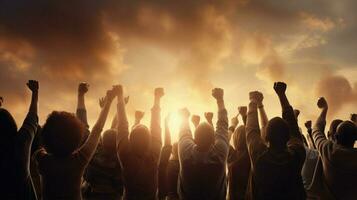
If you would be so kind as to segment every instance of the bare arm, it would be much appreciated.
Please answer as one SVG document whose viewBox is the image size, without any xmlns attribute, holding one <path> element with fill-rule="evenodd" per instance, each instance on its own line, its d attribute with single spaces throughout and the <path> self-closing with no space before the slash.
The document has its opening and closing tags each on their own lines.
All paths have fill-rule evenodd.
<svg viewBox="0 0 357 200">
<path fill-rule="evenodd" d="M 244 125 L 246 125 L 247 117 L 247 107 L 245 106 L 239 106 L 238 109 L 238 111 L 242 118 Z"/>
<path fill-rule="evenodd" d="M 112 101 L 114 97 L 114 93 L 113 90 L 109 90 L 106 97 L 107 99 L 105 104 L 101 111 L 97 121 L 94 126 L 87 140 L 81 148 L 79 152 L 86 158 L 87 162 L 89 162 L 93 155 L 97 146 L 99 141 L 100 135 L 105 124 Z"/>
<path fill-rule="evenodd" d="M 161 112 L 160 103 L 161 99 L 164 94 L 164 92 L 163 88 L 156 88 L 154 92 L 154 104 L 151 110 L 151 127 L 150 125 L 151 133 L 151 148 L 155 155 L 159 156 L 162 144 L 161 133 Z"/>
<path fill-rule="evenodd" d="M 118 153 L 119 155 L 123 153 L 128 150 L 129 146 L 129 142 L 128 138 L 129 134 L 129 126 L 126 113 L 125 107 L 125 103 L 123 95 L 123 89 L 121 85 L 116 85 L 118 86 L 114 86 L 114 90 L 117 96 L 117 117 L 118 123 L 117 130 L 117 143 Z"/>
</svg>

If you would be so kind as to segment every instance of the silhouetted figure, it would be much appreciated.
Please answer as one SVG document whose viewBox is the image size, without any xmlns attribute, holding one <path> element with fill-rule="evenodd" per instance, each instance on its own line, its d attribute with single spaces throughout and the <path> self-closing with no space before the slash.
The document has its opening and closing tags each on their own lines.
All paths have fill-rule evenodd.
<svg viewBox="0 0 357 200">
<path fill-rule="evenodd" d="M 172 145 L 172 147 L 171 156 L 168 162 L 167 169 L 167 188 L 166 186 L 167 192 L 167 200 L 178 200 L 179 198 L 177 186 L 178 186 L 178 180 L 180 168 L 178 153 L 178 144 L 177 142 Z"/>
<path fill-rule="evenodd" d="M 0 108 L 0 132 L 1 136 L 0 145 L 0 175 L 1 179 L 0 196 L 1 199 L 31 200 L 37 199 L 34 187 L 33 189 L 29 168 L 30 168 L 30 161 L 31 147 L 33 139 L 37 130 L 38 122 L 38 115 L 37 117 L 38 109 L 37 105 L 38 103 L 38 93 L 39 85 L 37 81 L 33 80 L 29 80 L 27 84 L 32 93 L 31 103 L 26 117 L 21 128 L 17 131 L 17 126 L 15 121 L 11 114 L 6 109 Z"/>
<path fill-rule="evenodd" d="M 158 195 L 160 200 L 165 200 L 168 192 L 168 179 L 167 175 L 168 171 L 167 171 L 169 159 L 172 151 L 171 139 L 170 132 L 168 125 L 170 116 L 165 117 L 165 136 L 164 145 L 161 150 L 160 158 L 159 162 L 158 181 Z"/>
<path fill-rule="evenodd" d="M 355 123 L 356 126 L 357 124 L 357 114 L 353 113 L 355 114 L 351 114 L 350 120 Z"/>
<path fill-rule="evenodd" d="M 117 200 L 121 198 L 123 194 L 123 187 L 121 175 L 121 169 L 119 161 L 117 157 L 116 148 L 116 137 L 117 133 L 116 124 L 116 116 L 112 122 L 111 129 L 106 130 L 103 134 L 101 139 L 91 160 L 86 169 L 83 177 L 85 181 L 84 182 L 82 188 L 83 199 L 88 200 Z M 85 83 L 80 83 L 78 89 L 78 99 L 77 110 L 76 114 L 78 119 L 80 119 L 85 126 L 89 128 L 87 121 L 87 115 L 84 98 L 85 93 L 87 93 L 89 85 Z M 105 106 L 106 98 L 104 97 L 99 100 L 99 104 L 101 109 Z M 88 128 L 85 132 L 89 132 Z"/>
<path fill-rule="evenodd" d="M 154 105 L 151 111 L 151 124 L 150 131 L 146 126 L 139 124 L 134 127 L 129 136 L 129 127 L 124 104 L 123 91 L 121 86 L 117 86 L 118 105 L 117 110 L 118 114 L 118 134 L 117 138 L 118 154 L 122 168 L 122 172 L 125 190 L 124 195 L 124 199 L 130 200 L 135 199 L 143 199 L 147 200 L 156 199 L 157 195 L 158 179 L 158 164 L 161 148 L 161 143 L 160 108 L 160 100 L 164 93 L 163 88 L 155 88 L 155 94 Z"/>
<path fill-rule="evenodd" d="M 42 178 L 42 187 L 43 191 L 42 198 L 51 200 L 58 199 L 69 199 L 77 200 L 82 199 L 81 192 L 81 181 L 85 169 L 92 157 L 99 141 L 100 135 L 104 126 L 112 100 L 115 96 L 114 90 L 108 90 L 106 97 L 106 102 L 102 110 L 96 123 L 84 144 L 80 146 L 82 142 L 85 131 L 85 128 L 83 124 L 77 117 L 70 113 L 54 111 L 49 115 L 43 128 L 42 133 L 44 144 L 44 148 L 36 152 L 34 156 L 37 161 L 39 170 Z"/>
<path fill-rule="evenodd" d="M 250 101 L 246 129 L 246 140 L 251 163 L 251 172 L 247 194 L 247 199 L 305 199 L 306 197 L 300 173 L 305 159 L 305 150 L 294 113 L 293 108 L 291 107 L 285 94 L 286 87 L 285 83 L 278 82 L 274 84 L 274 88 L 279 97 L 282 108 L 283 118 L 275 117 L 269 121 L 266 130 L 266 138 L 269 146 L 267 146 L 261 138 L 258 120 L 257 106 L 262 99 L 261 92 L 250 92 Z"/>
<path fill-rule="evenodd" d="M 332 121 L 329 128 L 327 135 L 328 139 L 331 141 L 336 142 L 336 136 L 337 128 L 343 121 L 339 119 L 336 119 Z"/>
<path fill-rule="evenodd" d="M 326 183 L 329 190 L 334 199 L 340 199 L 349 200 L 356 199 L 355 182 L 357 179 L 357 150 L 353 148 L 355 142 L 357 138 L 357 128 L 355 124 L 350 121 L 345 121 L 339 124 L 337 127 L 335 135 L 336 142 L 327 139 L 324 133 L 324 129 L 326 122 L 326 117 L 328 109 L 328 104 L 324 98 L 320 98 L 318 102 L 318 106 L 321 110 L 321 113 L 316 122 L 313 129 L 313 138 L 322 160 L 323 172 Z"/>
<path fill-rule="evenodd" d="M 212 96 L 216 99 L 218 107 L 218 118 L 216 130 L 216 133 L 211 125 L 207 123 L 201 123 L 195 131 L 193 139 L 189 124 L 189 113 L 187 109 L 181 110 L 181 115 L 183 119 L 180 130 L 178 148 L 180 165 L 179 184 L 178 188 L 180 199 L 187 200 L 193 199 L 198 200 L 223 200 L 226 196 L 226 162 L 228 155 L 229 146 L 228 141 L 228 120 L 223 98 L 223 90 L 218 88 L 212 89 Z"/>
</svg>

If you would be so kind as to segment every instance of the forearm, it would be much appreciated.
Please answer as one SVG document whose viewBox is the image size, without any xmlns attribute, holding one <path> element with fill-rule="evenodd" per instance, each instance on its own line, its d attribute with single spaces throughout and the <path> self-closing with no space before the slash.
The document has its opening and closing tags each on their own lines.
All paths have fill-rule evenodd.
<svg viewBox="0 0 357 200">
<path fill-rule="evenodd" d="M 125 103 L 123 97 L 118 97 L 117 111 L 118 129 L 118 133 L 122 135 L 123 137 L 127 137 L 129 133 L 128 130 L 128 122 L 125 107 Z"/>
<path fill-rule="evenodd" d="M 185 136 L 191 137 L 192 139 L 192 133 L 191 133 L 188 119 L 184 120 L 181 123 L 179 134 L 179 140 L 180 140 Z"/>
<path fill-rule="evenodd" d="M 112 120 L 111 129 L 116 129 L 118 125 L 118 118 L 116 113 Z"/>
<path fill-rule="evenodd" d="M 290 104 L 287 98 L 286 94 L 280 94 L 282 95 L 278 95 L 281 106 L 284 111 L 284 107 L 285 108 L 290 106 Z"/>
<path fill-rule="evenodd" d="M 79 92 L 77 99 L 77 109 L 86 109 L 85 104 L 85 99 L 84 94 L 80 94 Z"/>
<path fill-rule="evenodd" d="M 171 146 L 171 134 L 168 126 L 165 126 L 165 137 L 164 146 Z"/>
<path fill-rule="evenodd" d="M 29 112 L 37 114 L 38 112 L 38 91 L 33 91 L 32 94 L 31 101 L 29 109 Z"/>
<path fill-rule="evenodd" d="M 268 118 L 263 105 L 261 105 L 257 108 L 259 109 L 260 120 L 262 128 L 265 128 L 267 126 L 268 122 Z"/>
<path fill-rule="evenodd" d="M 151 131 L 152 137 L 153 137 L 161 141 L 161 118 L 160 113 L 161 115 L 160 102 L 160 98 L 156 98 L 155 96 L 154 104 L 151 110 Z"/>
</svg>

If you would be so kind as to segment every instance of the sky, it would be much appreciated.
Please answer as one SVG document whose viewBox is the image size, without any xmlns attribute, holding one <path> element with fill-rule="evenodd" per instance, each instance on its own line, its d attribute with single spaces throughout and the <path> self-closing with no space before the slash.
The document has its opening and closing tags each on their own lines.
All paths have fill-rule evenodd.
<svg viewBox="0 0 357 200">
<path fill-rule="evenodd" d="M 357 1 L 351 0 L 222 0 L 218 1 L 202 0 L 191 1 L 187 0 L 104 0 L 52 1 L 2 0 L 0 5 L 0 96 L 4 97 L 4 107 L 13 114 L 18 124 L 22 123 L 27 111 L 30 100 L 30 94 L 25 85 L 27 79 L 36 79 L 40 81 L 40 91 L 39 110 L 40 124 L 44 123 L 48 114 L 55 109 L 75 112 L 77 84 L 85 80 L 91 86 L 86 98 L 87 109 L 90 125 L 94 124 L 99 112 L 98 100 L 114 84 L 123 84 L 126 95 L 130 96 L 127 112 L 132 123 L 135 110 L 141 110 L 147 112 L 143 122 L 148 124 L 153 98 L 154 87 L 164 87 L 166 94 L 162 101 L 162 111 L 163 117 L 169 112 L 176 112 L 178 108 L 186 107 L 194 114 L 202 115 L 208 111 L 216 112 L 215 102 L 211 95 L 211 88 L 220 87 L 225 89 L 226 106 L 230 116 L 236 115 L 238 106 L 249 104 L 248 93 L 253 90 L 258 90 L 264 93 L 264 103 L 269 118 L 280 115 L 280 105 L 272 88 L 274 81 L 284 81 L 288 83 L 288 96 L 294 108 L 301 110 L 300 125 L 306 120 L 314 120 L 318 114 L 316 103 L 318 97 L 325 96 L 330 105 L 328 120 L 336 118 L 347 119 L 352 112 L 356 112 L 357 100 L 357 12 Z M 114 105 L 109 120 L 115 111 Z"/>
</svg>

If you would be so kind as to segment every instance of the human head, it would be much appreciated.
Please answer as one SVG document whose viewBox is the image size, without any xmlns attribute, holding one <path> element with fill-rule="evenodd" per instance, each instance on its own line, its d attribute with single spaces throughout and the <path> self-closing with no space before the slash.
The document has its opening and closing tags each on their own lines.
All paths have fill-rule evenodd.
<svg viewBox="0 0 357 200">
<path fill-rule="evenodd" d="M 106 153 L 116 155 L 116 139 L 117 131 L 114 129 L 109 129 L 105 131 L 102 136 L 102 140 L 103 148 Z"/>
<path fill-rule="evenodd" d="M 286 121 L 279 117 L 275 117 L 270 120 L 269 121 L 266 130 L 266 141 L 268 142 L 270 147 L 278 149 L 282 149 L 286 148 L 286 143 L 288 142 L 289 138 L 289 127 Z"/>
<path fill-rule="evenodd" d="M 214 141 L 214 131 L 213 127 L 209 124 L 205 122 L 203 122 L 198 125 L 194 133 L 194 140 L 199 149 L 203 151 L 208 151 L 211 146 L 213 145 Z"/>
<path fill-rule="evenodd" d="M 150 145 L 150 132 L 148 128 L 144 125 L 140 124 L 138 125 L 136 125 L 131 132 L 129 140 L 130 140 L 130 144 L 131 148 L 135 154 L 141 156 L 145 154 L 149 151 Z"/>
<path fill-rule="evenodd" d="M 233 145 L 236 150 L 245 150 L 247 149 L 246 142 L 245 130 L 245 126 L 242 125 L 238 127 L 235 131 L 233 135 Z"/>
<path fill-rule="evenodd" d="M 53 111 L 48 117 L 43 127 L 42 131 L 42 135 L 44 144 L 46 151 L 56 156 L 61 156 L 59 157 L 67 156 L 74 152 L 80 145 L 85 129 L 83 124 L 74 114 L 62 111 Z"/>
<path fill-rule="evenodd" d="M 349 121 L 344 121 L 338 125 L 335 136 L 336 138 L 337 143 L 345 147 L 349 148 L 353 148 L 355 141 L 357 138 L 357 128 L 355 124 L 353 122 Z"/>
<path fill-rule="evenodd" d="M 336 140 L 335 136 L 337 129 L 338 125 L 342 123 L 343 121 L 339 119 L 336 119 L 332 121 L 329 128 L 328 135 L 328 139 L 332 141 L 335 141 Z"/>
<path fill-rule="evenodd" d="M 15 121 L 11 114 L 5 109 L 4 108 L 0 108 L 0 126 L 1 140 L 4 141 L 4 144 L 9 143 L 10 140 L 11 142 L 16 135 L 17 131 L 17 126 Z"/>
</svg>

